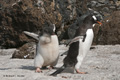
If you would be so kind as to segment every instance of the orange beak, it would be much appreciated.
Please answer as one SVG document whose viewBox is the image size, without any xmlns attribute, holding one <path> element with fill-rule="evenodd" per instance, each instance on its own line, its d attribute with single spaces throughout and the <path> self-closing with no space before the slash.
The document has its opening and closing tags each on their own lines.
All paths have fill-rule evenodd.
<svg viewBox="0 0 120 80">
<path fill-rule="evenodd" d="M 102 25 L 102 23 L 98 21 L 96 22 L 101 25 Z"/>
</svg>

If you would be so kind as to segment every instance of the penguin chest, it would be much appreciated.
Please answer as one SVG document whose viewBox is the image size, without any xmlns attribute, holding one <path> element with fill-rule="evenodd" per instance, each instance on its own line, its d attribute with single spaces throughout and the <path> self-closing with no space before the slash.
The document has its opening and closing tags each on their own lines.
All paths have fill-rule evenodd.
<svg viewBox="0 0 120 80">
<path fill-rule="evenodd" d="M 39 47 L 39 54 L 43 57 L 44 61 L 45 66 L 46 65 L 50 65 L 48 64 L 52 63 L 57 60 L 59 54 L 59 50 L 58 52 L 59 48 L 58 39 L 56 35 L 52 35 L 51 38 L 51 42 L 50 42 L 46 44 L 40 44 Z"/>
<path fill-rule="evenodd" d="M 82 64 L 82 62 L 89 50 L 92 43 L 93 37 L 93 30 L 92 29 L 88 29 L 86 33 L 86 37 L 84 41 L 82 40 L 84 39 L 79 39 L 79 49 L 78 53 L 77 60 L 78 61 L 75 66 L 76 69 L 79 69 L 81 64 Z"/>
<path fill-rule="evenodd" d="M 87 54 L 91 46 L 93 39 L 94 36 L 93 31 L 92 29 L 88 29 L 86 33 L 86 36 L 84 42 L 83 39 L 79 39 L 79 47 L 80 45 L 79 50 L 79 54 L 83 54 L 84 57 L 86 54 L 86 52 Z"/>
</svg>

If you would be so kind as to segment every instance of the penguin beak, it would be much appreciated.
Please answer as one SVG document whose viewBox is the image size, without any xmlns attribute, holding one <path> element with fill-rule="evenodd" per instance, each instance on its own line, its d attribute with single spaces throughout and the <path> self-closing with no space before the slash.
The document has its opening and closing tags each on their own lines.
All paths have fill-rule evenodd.
<svg viewBox="0 0 120 80">
<path fill-rule="evenodd" d="M 96 22 L 101 25 L 102 25 L 102 23 L 98 21 Z"/>
</svg>

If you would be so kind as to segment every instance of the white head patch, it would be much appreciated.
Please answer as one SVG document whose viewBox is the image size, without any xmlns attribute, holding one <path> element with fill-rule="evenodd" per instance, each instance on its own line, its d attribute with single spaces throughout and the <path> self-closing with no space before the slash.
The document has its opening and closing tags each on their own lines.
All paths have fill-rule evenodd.
<svg viewBox="0 0 120 80">
<path fill-rule="evenodd" d="M 97 19 L 93 14 L 92 18 L 96 21 Z"/>
</svg>

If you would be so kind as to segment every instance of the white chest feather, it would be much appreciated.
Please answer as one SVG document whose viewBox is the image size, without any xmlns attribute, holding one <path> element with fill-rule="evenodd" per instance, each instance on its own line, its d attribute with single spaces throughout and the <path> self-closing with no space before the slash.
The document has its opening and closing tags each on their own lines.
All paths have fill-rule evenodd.
<svg viewBox="0 0 120 80">
<path fill-rule="evenodd" d="M 38 50 L 37 54 L 38 53 L 43 57 L 45 64 L 55 61 L 58 57 L 59 53 L 58 49 L 59 49 L 58 39 L 56 35 L 52 35 L 54 36 L 51 36 L 51 41 L 49 43 L 45 44 L 39 42 L 38 47 L 38 48 L 37 52 Z M 48 39 L 47 41 L 49 41 Z"/>
<path fill-rule="evenodd" d="M 92 29 L 88 29 L 86 33 L 86 37 L 84 42 L 83 43 L 83 39 L 79 39 L 79 53 L 77 57 L 77 61 L 78 61 L 75 67 L 76 69 L 80 69 L 79 68 L 84 58 L 90 49 L 93 39 L 94 36 L 93 31 Z"/>
<path fill-rule="evenodd" d="M 83 54 L 86 54 L 89 50 L 91 46 L 93 39 L 94 36 L 93 31 L 92 29 L 88 29 L 86 33 L 86 37 L 84 42 L 80 40 L 80 45 L 79 43 L 80 47 L 80 51 L 81 49 Z M 81 52 L 81 51 L 79 52 L 80 54 Z"/>
</svg>

